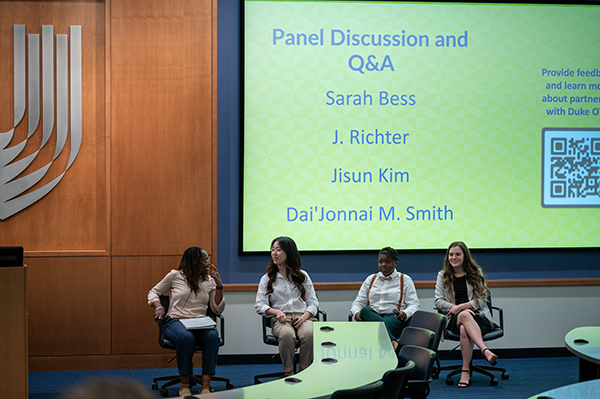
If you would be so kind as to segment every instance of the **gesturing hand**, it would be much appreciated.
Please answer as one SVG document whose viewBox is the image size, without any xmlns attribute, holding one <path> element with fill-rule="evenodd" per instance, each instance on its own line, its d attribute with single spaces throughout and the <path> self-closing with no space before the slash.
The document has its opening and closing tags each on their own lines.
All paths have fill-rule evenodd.
<svg viewBox="0 0 600 399">
<path fill-rule="evenodd" d="M 460 312 L 461 311 L 460 307 L 456 305 L 452 305 L 449 310 L 448 313 L 451 314 L 456 314 Z"/>
<path fill-rule="evenodd" d="M 404 311 L 399 311 L 399 312 L 396 316 L 397 319 L 403 321 L 407 319 L 407 315 L 406 314 Z"/>
<path fill-rule="evenodd" d="M 307 317 L 306 314 L 303 314 L 302 316 L 292 319 L 292 326 L 297 329 L 298 328 L 308 319 L 308 315 Z"/>
<path fill-rule="evenodd" d="M 215 265 L 211 263 L 209 267 L 209 272 L 210 276 L 214 279 L 217 286 L 222 286 L 222 282 L 220 276 L 220 275 Z"/>
<path fill-rule="evenodd" d="M 285 313 L 279 310 L 274 309 L 275 313 L 275 316 L 278 322 L 285 324 L 287 320 L 286 321 L 286 317 Z"/>
<path fill-rule="evenodd" d="M 153 316 L 156 322 L 157 321 L 165 316 L 165 309 L 161 307 L 162 308 L 155 309 L 154 315 Z"/>
</svg>

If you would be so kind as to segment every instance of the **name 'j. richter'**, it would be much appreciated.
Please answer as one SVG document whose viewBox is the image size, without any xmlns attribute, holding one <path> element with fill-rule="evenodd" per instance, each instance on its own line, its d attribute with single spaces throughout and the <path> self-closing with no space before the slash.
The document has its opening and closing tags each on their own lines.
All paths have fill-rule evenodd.
<svg viewBox="0 0 600 399">
<path fill-rule="evenodd" d="M 410 133 L 396 133 L 388 131 L 380 131 L 376 128 L 374 132 L 365 132 L 364 129 L 358 130 L 353 129 L 349 131 L 349 140 L 350 144 L 365 144 L 369 145 L 376 144 L 386 144 L 390 145 L 392 144 L 397 145 L 406 144 Z M 343 144 L 342 137 L 339 137 L 337 128 L 334 132 L 334 139 L 331 144 Z"/>
</svg>

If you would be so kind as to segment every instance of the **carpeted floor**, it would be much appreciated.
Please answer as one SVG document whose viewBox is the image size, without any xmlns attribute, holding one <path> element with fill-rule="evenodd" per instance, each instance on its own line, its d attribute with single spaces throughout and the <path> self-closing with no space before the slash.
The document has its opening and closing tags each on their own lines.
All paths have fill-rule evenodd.
<svg viewBox="0 0 600 399">
<path fill-rule="evenodd" d="M 445 371 L 439 379 L 432 381 L 429 399 L 478 399 L 487 398 L 504 399 L 527 398 L 535 394 L 551 389 L 578 382 L 578 359 L 574 357 L 560 357 L 556 358 L 500 359 L 497 365 L 506 368 L 510 376 L 509 380 L 502 380 L 498 374 L 499 385 L 489 386 L 489 378 L 474 374 L 471 387 L 464 389 L 457 388 L 457 377 L 453 386 L 446 385 Z M 59 399 L 62 392 L 75 385 L 91 379 L 104 378 L 112 379 L 117 378 L 137 381 L 150 389 L 153 377 L 172 374 L 176 374 L 176 369 L 151 369 L 45 372 L 29 372 L 29 399 Z M 238 388 L 253 384 L 253 376 L 257 374 L 280 371 L 282 365 L 270 364 L 261 364 L 257 365 L 217 365 L 217 375 L 229 378 L 234 386 Z M 213 390 L 225 390 L 225 383 L 213 382 Z M 179 386 L 170 388 L 169 396 L 177 396 Z M 456 361 L 443 361 L 442 366 L 456 363 Z M 192 393 L 197 394 L 197 386 L 192 389 Z M 153 391 L 159 399 L 159 391 Z"/>
</svg>

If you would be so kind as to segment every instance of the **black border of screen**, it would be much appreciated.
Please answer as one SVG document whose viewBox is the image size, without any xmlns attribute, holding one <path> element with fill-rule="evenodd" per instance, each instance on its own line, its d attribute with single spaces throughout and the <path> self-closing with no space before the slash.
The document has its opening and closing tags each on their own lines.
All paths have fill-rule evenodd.
<svg viewBox="0 0 600 399">
<path fill-rule="evenodd" d="M 245 151 L 244 140 L 245 90 L 244 72 L 245 60 L 245 0 L 239 0 L 240 12 L 239 53 L 239 88 L 238 92 L 239 98 L 239 138 L 240 142 L 238 181 L 239 186 L 238 205 L 238 256 L 248 256 L 268 253 L 268 250 L 262 251 L 244 251 L 243 215 L 244 191 L 244 155 Z M 486 4 L 514 4 L 559 5 L 600 5 L 600 1 L 595 0 L 570 2 L 562 1 L 508 1 L 502 0 L 493 2 L 468 0 L 464 1 L 439 1 L 427 2 L 392 0 L 383 0 L 395 3 L 420 3 L 429 4 L 436 3 L 467 4 L 471 3 L 479 5 Z M 519 248 L 471 248 L 480 251 L 496 251 L 505 249 L 518 252 L 525 251 L 552 251 L 559 250 L 594 251 L 600 248 L 600 247 L 541 247 Z M 342 249 L 340 250 L 303 250 L 302 254 L 376 254 L 379 249 Z M 446 248 L 438 248 L 414 249 L 403 248 L 397 250 L 403 252 L 434 253 L 446 252 Z M 360 2 L 368 2 L 371 0 L 349 0 Z M 308 2 L 314 2 L 319 0 L 304 0 Z M 380 3 L 382 0 L 372 0 Z"/>
</svg>

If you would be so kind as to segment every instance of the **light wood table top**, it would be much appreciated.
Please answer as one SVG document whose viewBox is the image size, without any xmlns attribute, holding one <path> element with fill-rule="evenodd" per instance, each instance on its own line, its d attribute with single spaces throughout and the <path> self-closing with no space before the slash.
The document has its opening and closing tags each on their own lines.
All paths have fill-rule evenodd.
<svg viewBox="0 0 600 399">
<path fill-rule="evenodd" d="M 314 360 L 312 365 L 302 372 L 295 375 L 296 382 L 289 378 L 282 379 L 237 389 L 201 395 L 202 398 L 231 399 L 235 398 L 254 399 L 279 399 L 287 397 L 296 399 L 309 398 L 326 398 L 339 389 L 350 389 L 380 380 L 385 372 L 396 368 L 398 361 L 383 323 L 375 322 L 314 322 Z M 257 375 L 261 370 L 257 369 Z"/>
</svg>

